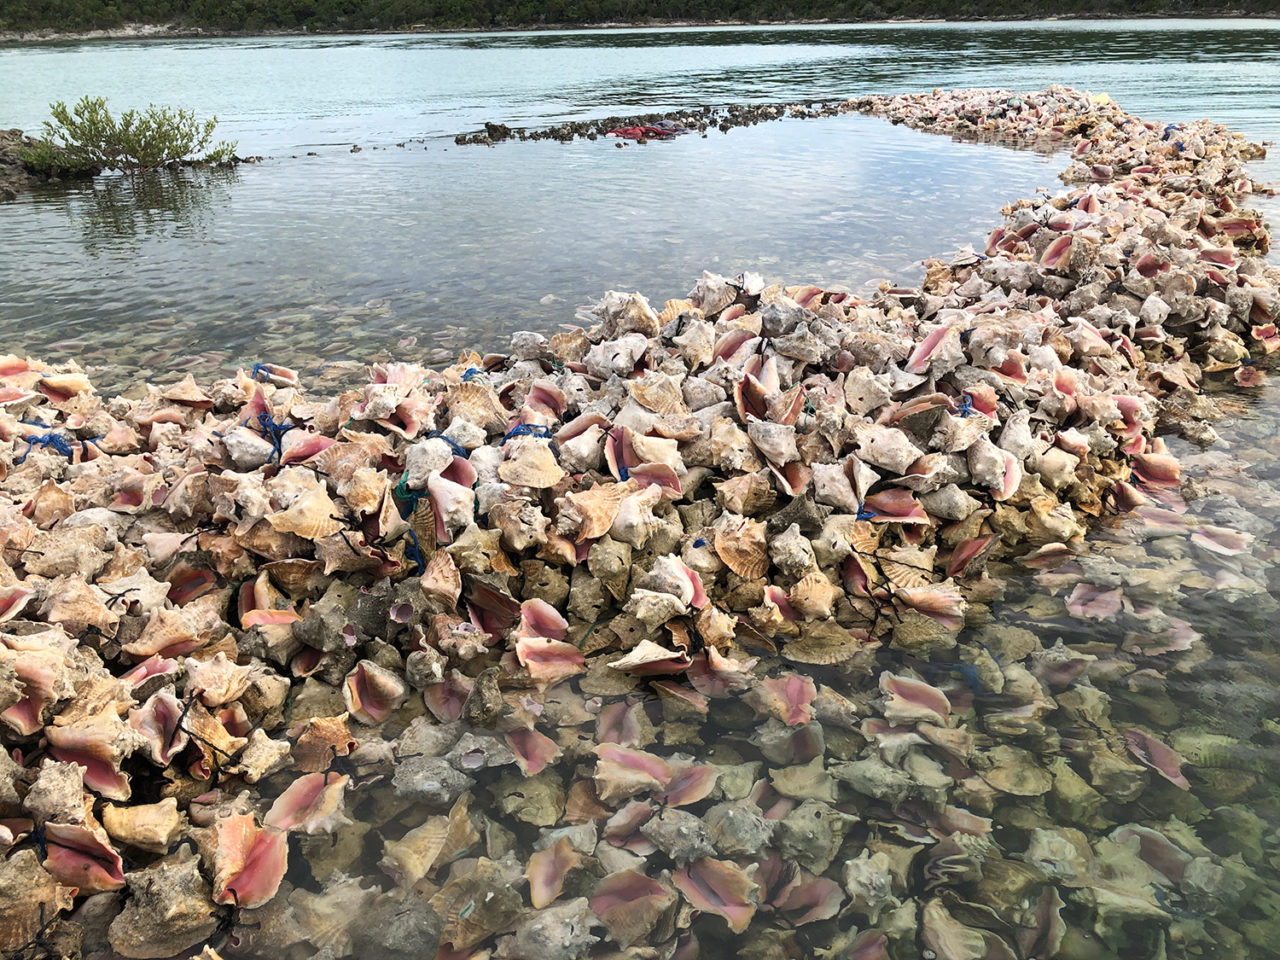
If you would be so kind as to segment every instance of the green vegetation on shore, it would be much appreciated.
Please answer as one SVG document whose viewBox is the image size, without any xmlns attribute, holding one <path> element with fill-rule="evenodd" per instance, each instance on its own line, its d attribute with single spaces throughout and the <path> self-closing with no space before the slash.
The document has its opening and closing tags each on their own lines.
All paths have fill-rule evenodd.
<svg viewBox="0 0 1280 960">
<path fill-rule="evenodd" d="M 644 3 L 631 0 L 327 0 L 7 0 L 0 8 L 0 31 L 51 30 L 63 32 L 119 27 L 128 23 L 163 24 L 220 31 L 305 30 L 382 30 L 402 28 L 499 28 L 564 24 L 639 23 L 650 21 L 757 21 L 820 20 L 847 21 L 945 17 L 951 19 L 1038 18 L 1049 16 L 1202 16 L 1215 14 L 1276 13 L 1276 0 L 965 0 L 944 4 L 931 0 L 793 0 L 782 4 L 751 0 L 666 0 Z"/>
<path fill-rule="evenodd" d="M 71 108 L 62 100 L 49 105 L 53 120 L 44 122 L 40 146 L 58 153 L 63 160 L 81 168 L 93 167 L 128 170 L 146 170 L 177 162 L 225 163 L 233 159 L 236 144 L 228 142 L 211 143 L 218 119 L 198 120 L 192 110 L 151 105 L 141 111 L 128 109 L 115 118 L 108 109 L 106 98 L 86 95 Z M 33 167 L 33 150 L 23 155 L 24 162 Z"/>
<path fill-rule="evenodd" d="M 235 143 L 211 143 L 218 119 L 198 120 L 193 111 L 151 105 L 142 111 L 127 110 L 115 118 L 108 108 L 106 98 L 85 96 L 72 107 L 61 101 L 50 104 L 53 119 L 44 123 L 41 137 L 19 147 L 18 158 L 24 169 L 39 177 L 65 179 L 93 176 L 105 169 L 139 172 L 175 164 L 226 164 L 234 161 Z"/>
</svg>

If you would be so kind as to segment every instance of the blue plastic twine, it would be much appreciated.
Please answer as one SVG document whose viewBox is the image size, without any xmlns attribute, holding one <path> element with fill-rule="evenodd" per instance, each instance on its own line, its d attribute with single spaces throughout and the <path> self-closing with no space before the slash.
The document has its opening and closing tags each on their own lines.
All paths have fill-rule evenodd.
<svg viewBox="0 0 1280 960">
<path fill-rule="evenodd" d="M 957 411 L 960 417 L 967 419 L 971 414 L 973 410 L 972 405 L 972 400 L 970 396 L 964 395 L 961 403 Z"/>
<path fill-rule="evenodd" d="M 263 438 L 268 440 L 272 443 L 273 449 L 271 460 L 278 460 L 282 454 L 282 439 L 285 434 L 297 426 L 290 423 L 276 423 L 270 413 L 264 411 L 257 416 L 257 420 L 262 432 Z"/>
<path fill-rule="evenodd" d="M 417 570 L 417 574 L 421 576 L 425 571 L 425 564 L 422 557 L 420 545 L 416 535 L 411 528 L 408 532 L 408 536 L 411 542 L 405 549 L 405 554 L 406 558 L 411 560 L 415 563 Z"/>
<path fill-rule="evenodd" d="M 479 368 L 474 367 L 470 367 L 462 374 L 462 382 L 468 382 L 477 377 L 481 377 L 485 375 L 485 371 Z"/>
<path fill-rule="evenodd" d="M 446 436 L 438 429 L 427 434 L 428 439 L 432 438 L 441 439 L 447 443 L 456 455 L 465 459 L 469 459 L 470 451 L 451 438 Z"/>
<path fill-rule="evenodd" d="M 269 380 L 271 376 L 270 371 L 265 363 L 258 362 L 253 365 L 250 376 L 254 380 L 259 380 L 259 375 L 263 373 L 265 380 Z"/>
<path fill-rule="evenodd" d="M 501 444 L 505 444 L 510 439 L 523 436 L 529 436 L 552 439 L 549 447 L 555 457 L 559 460 L 560 452 L 553 439 L 554 434 L 550 427 L 546 426 L 520 423 L 511 428 L 503 437 Z M 625 468 L 622 479 L 626 479 Z"/>
<path fill-rule="evenodd" d="M 522 423 L 514 426 L 505 434 L 501 442 L 504 444 L 509 440 L 517 437 L 526 436 L 531 436 L 545 438 L 553 438 L 553 433 L 550 427 L 531 424 Z"/>
<path fill-rule="evenodd" d="M 398 499 L 403 501 L 403 505 L 398 508 L 402 519 L 406 519 L 416 511 L 418 503 L 421 497 L 426 495 L 426 491 L 409 489 L 407 485 L 408 475 L 407 470 L 402 476 L 393 492 Z"/>
<path fill-rule="evenodd" d="M 856 517 L 857 520 L 867 521 L 874 518 L 878 515 L 873 511 L 868 510 L 860 504 L 858 510 Z"/>
<path fill-rule="evenodd" d="M 23 464 L 33 449 L 38 446 L 47 449 L 51 448 L 69 460 L 73 458 L 74 452 L 69 441 L 65 438 L 53 433 L 49 433 L 42 436 L 31 434 L 23 438 L 27 441 L 28 446 L 21 457 L 13 461 L 15 466 Z"/>
</svg>

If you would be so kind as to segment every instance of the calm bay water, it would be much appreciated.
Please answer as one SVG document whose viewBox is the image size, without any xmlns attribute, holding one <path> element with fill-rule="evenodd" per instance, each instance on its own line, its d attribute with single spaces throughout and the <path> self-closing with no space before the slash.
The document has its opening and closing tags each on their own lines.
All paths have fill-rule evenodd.
<svg viewBox="0 0 1280 960">
<path fill-rule="evenodd" d="M 685 293 L 702 270 L 757 270 L 770 279 L 856 286 L 884 278 L 915 280 L 919 261 L 982 238 L 1003 202 L 1054 185 L 1059 163 L 1034 154 L 947 143 L 861 117 L 783 122 L 623 150 L 606 141 L 457 148 L 451 135 L 494 121 L 528 125 L 707 104 L 835 99 L 868 92 L 993 85 L 1032 90 L 1056 81 L 1110 93 L 1131 111 L 1169 121 L 1209 114 L 1258 139 L 1280 139 L 1280 28 L 1268 21 L 1141 22 L 585 31 L 488 35 L 283 38 L 73 43 L 0 48 L 3 123 L 36 130 L 51 100 L 103 93 L 117 109 L 154 102 L 184 105 L 221 118 L 220 132 L 265 161 L 225 175 L 170 178 L 136 187 L 124 178 L 26 196 L 0 212 L 0 347 L 109 364 L 127 376 L 271 357 L 313 370 L 323 359 L 364 360 L 385 350 L 498 346 L 503 334 L 521 326 L 549 330 L 572 319 L 574 306 L 610 287 L 640 289 L 657 301 Z"/>
</svg>

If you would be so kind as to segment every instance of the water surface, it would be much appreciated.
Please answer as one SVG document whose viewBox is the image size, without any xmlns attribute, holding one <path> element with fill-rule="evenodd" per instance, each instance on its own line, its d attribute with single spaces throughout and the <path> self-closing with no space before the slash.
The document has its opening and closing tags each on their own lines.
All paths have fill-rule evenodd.
<svg viewBox="0 0 1280 960">
<path fill-rule="evenodd" d="M 1033 154 L 951 144 L 860 117 L 776 123 L 624 150 L 607 141 L 455 148 L 451 135 L 494 121 L 537 126 L 569 119 L 742 102 L 795 102 L 939 87 L 996 86 L 1030 90 L 1057 82 L 1109 92 L 1130 110 L 1166 122 L 1208 114 L 1259 140 L 1280 136 L 1280 29 L 1270 21 L 1119 21 L 1109 22 L 583 31 L 538 33 L 87 42 L 0 48 L 4 123 L 35 129 L 52 101 L 97 92 L 119 107 L 177 103 L 222 118 L 221 132 L 264 161 L 229 174 L 134 184 L 122 178 L 28 195 L 0 212 L 0 347 L 111 364 L 127 376 L 274 358 L 311 370 L 331 359 L 359 361 L 390 352 L 499 347 L 503 334 L 523 326 L 549 331 L 572 319 L 574 306 L 610 288 L 640 289 L 656 301 L 684 294 L 704 267 L 732 275 L 747 268 L 776 280 L 856 287 L 888 277 L 904 283 L 920 277 L 919 260 L 982 239 L 1003 202 L 1054 185 L 1058 164 Z"/>
</svg>

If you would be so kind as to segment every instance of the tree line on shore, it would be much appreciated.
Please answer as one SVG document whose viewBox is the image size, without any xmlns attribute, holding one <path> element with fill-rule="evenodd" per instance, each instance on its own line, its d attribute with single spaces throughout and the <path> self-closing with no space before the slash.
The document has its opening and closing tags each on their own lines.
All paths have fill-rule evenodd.
<svg viewBox="0 0 1280 960">
<path fill-rule="evenodd" d="M 127 23 L 167 24 L 220 31 L 303 30 L 329 31 L 412 28 L 483 28 L 676 20 L 699 21 L 774 21 L 823 19 L 849 21 L 940 17 L 966 19 L 1061 16 L 1192 15 L 1275 12 L 1275 0 L 974 0 L 957 0 L 943 5 L 935 0 L 787 0 L 781 3 L 756 0 L 536 0 L 6 0 L 0 7 L 0 31 L 46 30 L 73 31 L 117 27 Z"/>
</svg>

